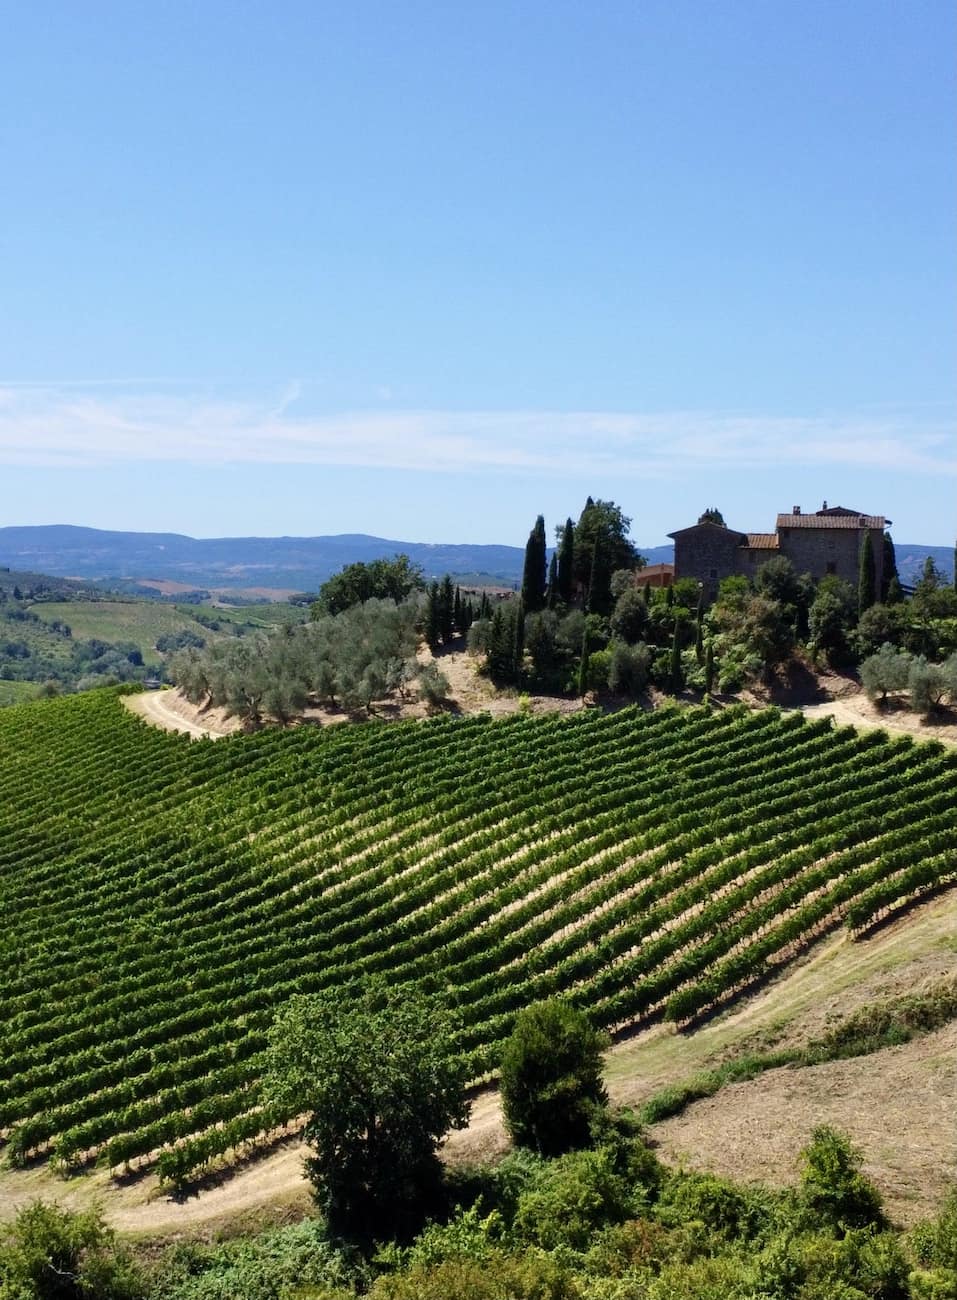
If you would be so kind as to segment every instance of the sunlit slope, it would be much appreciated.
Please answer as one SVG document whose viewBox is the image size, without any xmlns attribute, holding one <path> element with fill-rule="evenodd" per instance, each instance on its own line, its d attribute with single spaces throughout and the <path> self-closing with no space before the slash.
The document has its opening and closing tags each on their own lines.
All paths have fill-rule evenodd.
<svg viewBox="0 0 957 1300">
<path fill-rule="evenodd" d="M 794 714 L 695 711 L 464 719 L 283 731 L 202 743 L 151 729 L 127 713 L 110 692 L 97 692 L 0 713 L 0 903 L 6 923 L 0 947 L 0 1123 L 13 1161 L 49 1154 L 68 1165 L 101 1158 L 114 1168 L 159 1153 L 162 1172 L 177 1177 L 282 1120 L 261 1108 L 256 1084 L 265 1031 L 277 1006 L 292 993 L 335 986 L 369 971 L 448 990 L 462 1010 L 461 1044 L 477 1077 L 491 1068 L 517 1008 L 555 992 L 568 992 L 603 1024 L 616 1026 L 663 1012 L 681 1020 L 758 977 L 839 918 L 861 925 L 880 911 L 952 877 L 957 863 L 957 756 L 937 747 L 804 723 Z"/>
</svg>

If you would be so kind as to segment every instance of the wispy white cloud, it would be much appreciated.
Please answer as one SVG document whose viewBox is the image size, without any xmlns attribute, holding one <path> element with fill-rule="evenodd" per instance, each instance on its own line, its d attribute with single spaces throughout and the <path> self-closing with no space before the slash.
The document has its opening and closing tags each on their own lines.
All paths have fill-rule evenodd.
<svg viewBox="0 0 957 1300">
<path fill-rule="evenodd" d="M 604 470 L 647 478 L 676 478 L 690 469 L 789 466 L 859 466 L 919 475 L 957 476 L 957 445 L 944 418 L 899 411 L 811 417 L 760 416 L 746 413 L 688 411 L 660 412 L 509 410 L 364 410 L 310 416 L 292 413 L 302 396 L 302 386 L 294 381 L 267 400 L 230 400 L 117 385 L 117 391 L 96 391 L 88 385 L 50 386 L 0 385 L 0 464 L 59 467 L 145 462 L 313 464 L 449 472 L 505 471 L 588 476 Z"/>
</svg>

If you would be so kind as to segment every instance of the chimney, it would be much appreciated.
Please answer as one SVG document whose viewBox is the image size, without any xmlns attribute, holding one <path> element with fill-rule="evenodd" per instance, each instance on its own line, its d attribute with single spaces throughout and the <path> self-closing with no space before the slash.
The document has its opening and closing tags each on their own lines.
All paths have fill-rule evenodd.
<svg viewBox="0 0 957 1300">
<path fill-rule="evenodd" d="M 792 515 L 801 515 L 801 507 L 798 505 L 794 505 L 792 509 Z"/>
<path fill-rule="evenodd" d="M 828 504 L 826 498 L 823 502 L 823 506 L 822 509 L 826 511 L 828 508 Z"/>
</svg>

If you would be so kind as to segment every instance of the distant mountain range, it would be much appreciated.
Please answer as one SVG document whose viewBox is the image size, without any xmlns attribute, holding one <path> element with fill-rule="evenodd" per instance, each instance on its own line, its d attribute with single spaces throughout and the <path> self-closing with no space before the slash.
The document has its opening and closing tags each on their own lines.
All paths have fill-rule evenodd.
<svg viewBox="0 0 957 1300">
<path fill-rule="evenodd" d="M 196 539 L 173 533 L 117 532 L 65 525 L 0 528 L 0 566 L 62 576 L 99 580 L 145 583 L 152 580 L 183 583 L 198 588 L 314 590 L 346 564 L 405 553 L 431 578 L 449 573 L 467 581 L 512 585 L 521 581 L 525 547 L 497 545 L 428 544 L 387 539 L 361 534 L 310 537 Z M 898 565 L 904 583 L 916 582 L 926 557 L 931 554 L 945 576 L 953 575 L 953 549 L 906 544 L 897 546 Z M 669 562 L 673 557 L 672 546 L 638 547 L 649 563 Z"/>
</svg>

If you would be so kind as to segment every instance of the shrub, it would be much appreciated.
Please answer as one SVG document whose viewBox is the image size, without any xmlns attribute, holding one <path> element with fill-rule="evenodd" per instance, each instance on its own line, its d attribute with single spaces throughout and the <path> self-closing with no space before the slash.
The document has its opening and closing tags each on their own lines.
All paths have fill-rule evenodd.
<svg viewBox="0 0 957 1300">
<path fill-rule="evenodd" d="M 562 1246 L 582 1251 L 587 1248 L 595 1231 L 605 1226 L 624 1222 L 634 1211 L 626 1180 L 615 1170 L 612 1156 L 607 1150 L 588 1150 L 570 1153 L 546 1166 L 532 1185 L 519 1199 L 515 1220 L 515 1231 L 523 1238 L 550 1251 Z"/>
<path fill-rule="evenodd" d="M 116 1243 L 114 1234 L 96 1210 L 76 1213 L 37 1200 L 22 1209 L 0 1240 L 0 1296 L 14 1300 L 68 1300 L 72 1297 L 95 1297 L 99 1300 L 136 1300 L 145 1294 L 144 1282 L 129 1255 Z"/>
<path fill-rule="evenodd" d="M 586 1016 L 566 1002 L 552 1000 L 531 1007 L 519 1014 L 512 1034 L 504 1048 L 501 1066 L 501 1097 L 506 1126 L 517 1145 L 534 1149 L 544 1155 L 557 1155 L 587 1143 L 593 1110 L 607 1105 L 607 1095 L 601 1077 L 603 1049 L 608 1039 L 592 1027 Z"/>
<path fill-rule="evenodd" d="M 852 1229 L 874 1225 L 881 1226 L 885 1223 L 879 1192 L 859 1170 L 863 1159 L 846 1136 L 827 1126 L 819 1126 L 813 1131 L 811 1144 L 802 1153 L 803 1166 L 800 1187 L 800 1201 L 819 1223 L 836 1230 L 840 1236 Z"/>
</svg>

